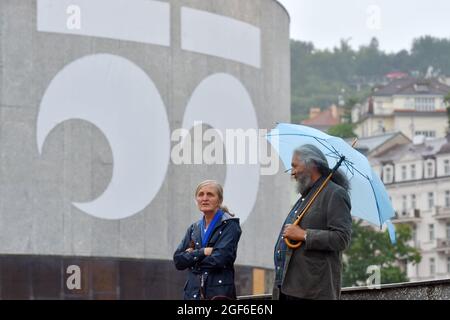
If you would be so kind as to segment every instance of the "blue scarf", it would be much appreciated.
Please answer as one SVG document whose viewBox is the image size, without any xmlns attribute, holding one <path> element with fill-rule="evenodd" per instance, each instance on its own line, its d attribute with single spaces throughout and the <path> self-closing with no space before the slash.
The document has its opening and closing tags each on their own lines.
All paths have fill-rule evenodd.
<svg viewBox="0 0 450 320">
<path fill-rule="evenodd" d="M 223 211 L 219 209 L 216 213 L 213 219 L 210 223 L 205 233 L 205 218 L 202 218 L 200 228 L 201 226 L 201 230 L 202 248 L 206 247 L 212 232 L 219 221 L 221 221 L 223 215 Z"/>
</svg>

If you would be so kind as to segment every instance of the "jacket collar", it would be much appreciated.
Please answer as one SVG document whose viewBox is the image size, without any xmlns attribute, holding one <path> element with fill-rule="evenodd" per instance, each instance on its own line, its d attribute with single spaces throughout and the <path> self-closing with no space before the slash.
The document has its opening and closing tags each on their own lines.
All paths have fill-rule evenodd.
<svg viewBox="0 0 450 320">
<path fill-rule="evenodd" d="M 214 230 L 225 223 L 227 223 L 230 221 L 234 220 L 238 222 L 239 224 L 239 218 L 231 216 L 230 214 L 224 211 L 220 223 L 217 223 L 215 227 L 212 231 L 213 234 Z M 199 230 L 200 230 L 203 217 L 201 219 L 196 222 L 198 223 L 196 223 Z"/>
</svg>

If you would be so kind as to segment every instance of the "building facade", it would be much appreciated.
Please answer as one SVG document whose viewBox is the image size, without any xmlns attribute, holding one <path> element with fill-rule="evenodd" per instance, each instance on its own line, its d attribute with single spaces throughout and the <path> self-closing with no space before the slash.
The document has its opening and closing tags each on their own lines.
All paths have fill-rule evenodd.
<svg viewBox="0 0 450 320">
<path fill-rule="evenodd" d="M 401 78 L 393 80 L 388 84 L 379 88 L 375 88 L 373 93 L 364 104 L 355 107 L 352 111 L 352 120 L 356 125 L 355 133 L 360 137 L 367 137 L 381 134 L 389 132 L 401 132 L 411 139 L 417 135 L 423 135 L 427 137 L 445 137 L 448 127 L 448 120 L 444 98 L 450 91 L 450 87 L 436 79 Z"/>
<path fill-rule="evenodd" d="M 410 244 L 419 249 L 422 256 L 422 261 L 418 265 L 408 264 L 404 266 L 411 281 L 450 278 L 450 144 L 447 138 L 425 139 L 416 139 L 416 142 L 398 144 L 370 158 L 375 170 L 381 177 L 391 198 L 397 216 L 392 222 L 410 224 L 413 231 L 413 238 Z"/>
</svg>

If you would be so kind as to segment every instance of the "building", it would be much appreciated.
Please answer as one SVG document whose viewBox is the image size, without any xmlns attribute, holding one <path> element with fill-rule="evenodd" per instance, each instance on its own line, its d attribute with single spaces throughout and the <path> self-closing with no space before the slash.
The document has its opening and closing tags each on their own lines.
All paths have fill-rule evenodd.
<svg viewBox="0 0 450 320">
<path fill-rule="evenodd" d="M 391 133 L 386 133 L 378 135 L 367 137 L 359 138 L 355 147 L 356 149 L 370 159 L 378 154 L 383 152 L 397 145 L 402 144 L 411 143 L 411 140 L 404 135 L 403 133 L 399 132 L 393 132 Z M 345 140 L 351 145 L 354 140 L 353 138 Z"/>
<path fill-rule="evenodd" d="M 391 198 L 397 216 L 392 222 L 410 224 L 413 229 L 413 239 L 410 243 L 421 251 L 422 261 L 416 265 L 409 264 L 405 266 L 409 279 L 413 281 L 448 278 L 450 277 L 450 143 L 447 138 L 426 139 L 422 137 L 416 137 L 414 142 L 395 145 L 371 157 L 371 161 L 375 170 L 381 177 Z"/>
<path fill-rule="evenodd" d="M 272 129 L 275 122 L 290 122 L 290 60 L 289 15 L 279 2 L 272 0 L 249 1 L 235 0 L 143 0 L 125 1 L 43 0 L 1 1 L 0 8 L 0 299 L 182 299 L 186 274 L 175 269 L 172 259 L 175 250 L 191 223 L 202 218 L 194 202 L 194 187 L 204 179 L 216 179 L 224 185 L 224 202 L 240 219 L 243 232 L 239 245 L 236 273 L 238 295 L 271 291 L 273 263 L 272 249 L 290 205 L 289 176 L 285 174 L 261 175 L 261 164 L 176 164 L 171 157 L 171 134 L 177 129 L 196 131 L 195 120 L 215 129 Z M 81 280 L 68 287 L 68 280 L 76 278 Z"/>
<path fill-rule="evenodd" d="M 301 124 L 312 127 L 325 132 L 331 127 L 336 125 L 342 123 L 342 118 L 344 111 L 342 108 L 339 108 L 335 105 L 331 105 L 330 107 L 322 111 L 319 107 L 310 108 L 309 119 L 304 120 Z"/>
<path fill-rule="evenodd" d="M 367 137 L 388 132 L 401 132 L 411 139 L 417 135 L 423 135 L 427 137 L 445 137 L 448 126 L 448 120 L 444 98 L 450 91 L 450 87 L 436 79 L 420 79 L 409 77 L 396 79 L 386 85 L 374 89 L 373 93 L 363 105 L 355 107 L 352 111 L 352 120 L 356 125 L 355 133 L 360 137 Z"/>
</svg>

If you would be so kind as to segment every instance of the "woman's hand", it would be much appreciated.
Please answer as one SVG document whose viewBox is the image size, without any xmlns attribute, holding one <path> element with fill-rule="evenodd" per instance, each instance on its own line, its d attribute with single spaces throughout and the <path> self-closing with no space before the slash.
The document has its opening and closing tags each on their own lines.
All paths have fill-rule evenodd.
<svg viewBox="0 0 450 320">
<path fill-rule="evenodd" d="M 185 250 L 185 252 L 192 253 L 194 249 L 193 248 L 189 248 Z"/>
<path fill-rule="evenodd" d="M 211 247 L 208 247 L 204 248 L 204 253 L 206 256 L 210 256 L 212 254 L 213 248 Z"/>
</svg>

